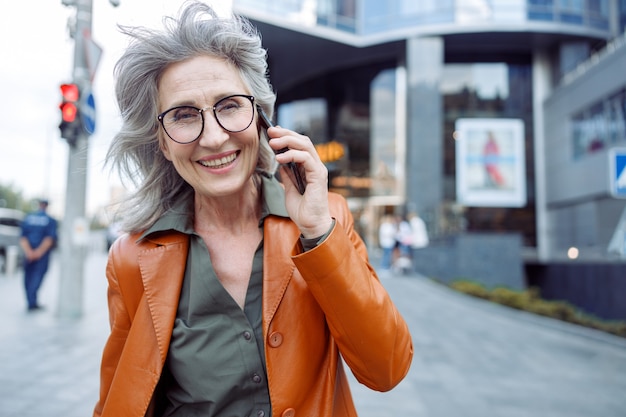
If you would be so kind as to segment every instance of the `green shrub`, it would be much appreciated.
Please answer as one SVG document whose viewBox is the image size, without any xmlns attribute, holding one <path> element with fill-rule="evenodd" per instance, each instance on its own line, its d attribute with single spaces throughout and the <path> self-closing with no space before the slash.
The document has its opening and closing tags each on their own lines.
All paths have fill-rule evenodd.
<svg viewBox="0 0 626 417">
<path fill-rule="evenodd" d="M 529 311 L 533 312 L 564 321 L 573 322 L 577 322 L 576 317 L 578 313 L 576 308 L 567 302 L 561 301 L 552 301 L 538 300 L 529 307 Z"/>
<path fill-rule="evenodd" d="M 448 285 L 455 290 L 469 295 L 481 298 L 513 308 L 556 319 L 599 330 L 626 338 L 626 321 L 607 321 L 582 312 L 573 305 L 564 301 L 550 301 L 541 299 L 539 289 L 534 287 L 520 292 L 503 287 L 488 289 L 478 283 L 465 279 L 459 279 Z"/>
<path fill-rule="evenodd" d="M 522 292 L 514 291 L 510 289 L 502 287 L 492 289 L 489 295 L 490 300 L 495 302 L 501 304 L 514 308 L 522 310 L 532 302 L 531 296 L 529 292 Z"/>
<path fill-rule="evenodd" d="M 458 280 L 451 283 L 451 287 L 456 290 L 473 296 L 482 298 L 489 299 L 489 291 L 480 284 L 466 280 Z"/>
</svg>

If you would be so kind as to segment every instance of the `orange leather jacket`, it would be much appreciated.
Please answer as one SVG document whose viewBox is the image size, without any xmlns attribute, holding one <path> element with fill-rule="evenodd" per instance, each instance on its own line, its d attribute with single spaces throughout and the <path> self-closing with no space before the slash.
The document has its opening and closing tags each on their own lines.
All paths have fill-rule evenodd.
<svg viewBox="0 0 626 417">
<path fill-rule="evenodd" d="M 360 382 L 373 390 L 388 391 L 398 384 L 408 372 L 413 353 L 411 337 L 406 324 L 368 263 L 366 247 L 353 228 L 353 218 L 343 198 L 331 193 L 331 213 L 337 223 L 327 239 L 311 251 L 303 252 L 299 243 L 299 230 L 290 219 L 269 216 L 264 223 L 263 324 L 269 390 L 273 416 L 352 417 L 356 414 L 340 355 Z M 105 346 L 102 359 L 100 397 L 93 416 L 110 417 L 142 417 L 151 415 L 153 393 L 158 382 L 166 359 L 184 273 L 189 242 L 187 235 L 173 232 L 137 241 L 139 235 L 126 236 L 118 240 L 111 249 L 106 271 L 109 286 L 108 295 L 111 333 Z"/>
</svg>

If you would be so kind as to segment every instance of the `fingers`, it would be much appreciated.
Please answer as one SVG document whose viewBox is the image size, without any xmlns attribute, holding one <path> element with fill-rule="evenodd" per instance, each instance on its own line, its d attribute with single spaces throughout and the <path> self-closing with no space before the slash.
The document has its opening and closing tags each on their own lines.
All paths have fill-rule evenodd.
<svg viewBox="0 0 626 417">
<path fill-rule="evenodd" d="M 313 160 L 319 159 L 314 146 L 310 139 L 306 136 L 298 134 L 290 130 L 278 126 L 268 129 L 268 135 L 270 138 L 270 145 L 278 154 L 277 159 L 279 163 L 295 162 L 301 164 L 306 162 L 306 155 L 299 152 L 288 152 L 291 151 L 299 151 L 307 153 L 313 157 Z"/>
<path fill-rule="evenodd" d="M 270 138 L 269 145 L 277 152 L 276 159 L 279 164 L 284 165 L 290 164 L 298 171 L 299 175 L 295 175 L 288 170 L 290 178 L 301 192 L 300 194 L 304 194 L 304 190 L 312 190 L 316 194 L 320 192 L 319 198 L 323 200 L 327 192 L 328 180 L 328 170 L 321 160 L 314 145 L 308 137 L 280 127 L 273 127 L 267 130 Z M 295 177 L 299 177 L 300 181 Z"/>
<path fill-rule="evenodd" d="M 268 128 L 269 144 L 276 152 L 288 148 L 284 152 L 276 155 L 276 159 L 280 166 L 281 177 L 287 179 L 282 181 L 285 187 L 286 203 L 287 210 L 291 218 L 298 226 L 303 236 L 308 237 L 319 237 L 328 230 L 332 221 L 328 206 L 328 170 L 321 160 L 312 142 L 308 137 L 280 127 Z M 301 177 L 306 184 L 304 193 L 298 193 L 298 187 L 288 164 L 292 165 L 301 173 Z"/>
</svg>

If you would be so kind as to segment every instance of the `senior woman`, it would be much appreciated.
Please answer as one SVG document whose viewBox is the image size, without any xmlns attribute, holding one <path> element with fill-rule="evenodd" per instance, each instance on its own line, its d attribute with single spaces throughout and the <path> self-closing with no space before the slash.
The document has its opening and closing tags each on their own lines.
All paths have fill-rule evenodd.
<svg viewBox="0 0 626 417">
<path fill-rule="evenodd" d="M 366 248 L 353 228 L 353 219 L 343 198 L 327 191 L 327 171 L 309 138 L 280 127 L 262 128 L 258 118 L 261 109 L 271 116 L 275 99 L 267 75 L 266 53 L 254 28 L 244 18 L 218 18 L 208 5 L 188 2 L 177 19 L 165 19 L 166 31 L 124 28 L 133 40 L 116 65 L 116 92 L 123 123 L 108 152 L 107 160 L 125 176 L 136 180 L 136 193 L 121 207 L 126 233 L 112 245 L 106 269 L 111 331 L 102 356 L 100 397 L 93 416 L 116 417 L 169 416 L 283 416 L 332 417 L 357 416 L 342 363 L 346 363 L 359 381 L 374 390 L 391 390 L 407 374 L 413 354 L 411 337 L 405 323 L 368 262 Z M 288 178 L 281 184 L 274 175 L 277 167 L 292 162 L 303 171 L 307 189 L 302 195 Z"/>
</svg>

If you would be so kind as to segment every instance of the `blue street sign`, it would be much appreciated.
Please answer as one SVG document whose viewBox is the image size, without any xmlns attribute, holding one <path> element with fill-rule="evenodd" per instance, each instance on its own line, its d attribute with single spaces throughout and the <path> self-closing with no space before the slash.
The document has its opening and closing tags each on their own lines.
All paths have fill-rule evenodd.
<svg viewBox="0 0 626 417">
<path fill-rule="evenodd" d="M 626 148 L 614 148 L 609 151 L 610 179 L 610 189 L 613 196 L 617 198 L 626 198 Z"/>
<path fill-rule="evenodd" d="M 96 122 L 95 100 L 93 94 L 89 93 L 86 99 L 82 104 L 80 113 L 83 126 L 86 132 L 91 135 L 95 132 Z"/>
</svg>

